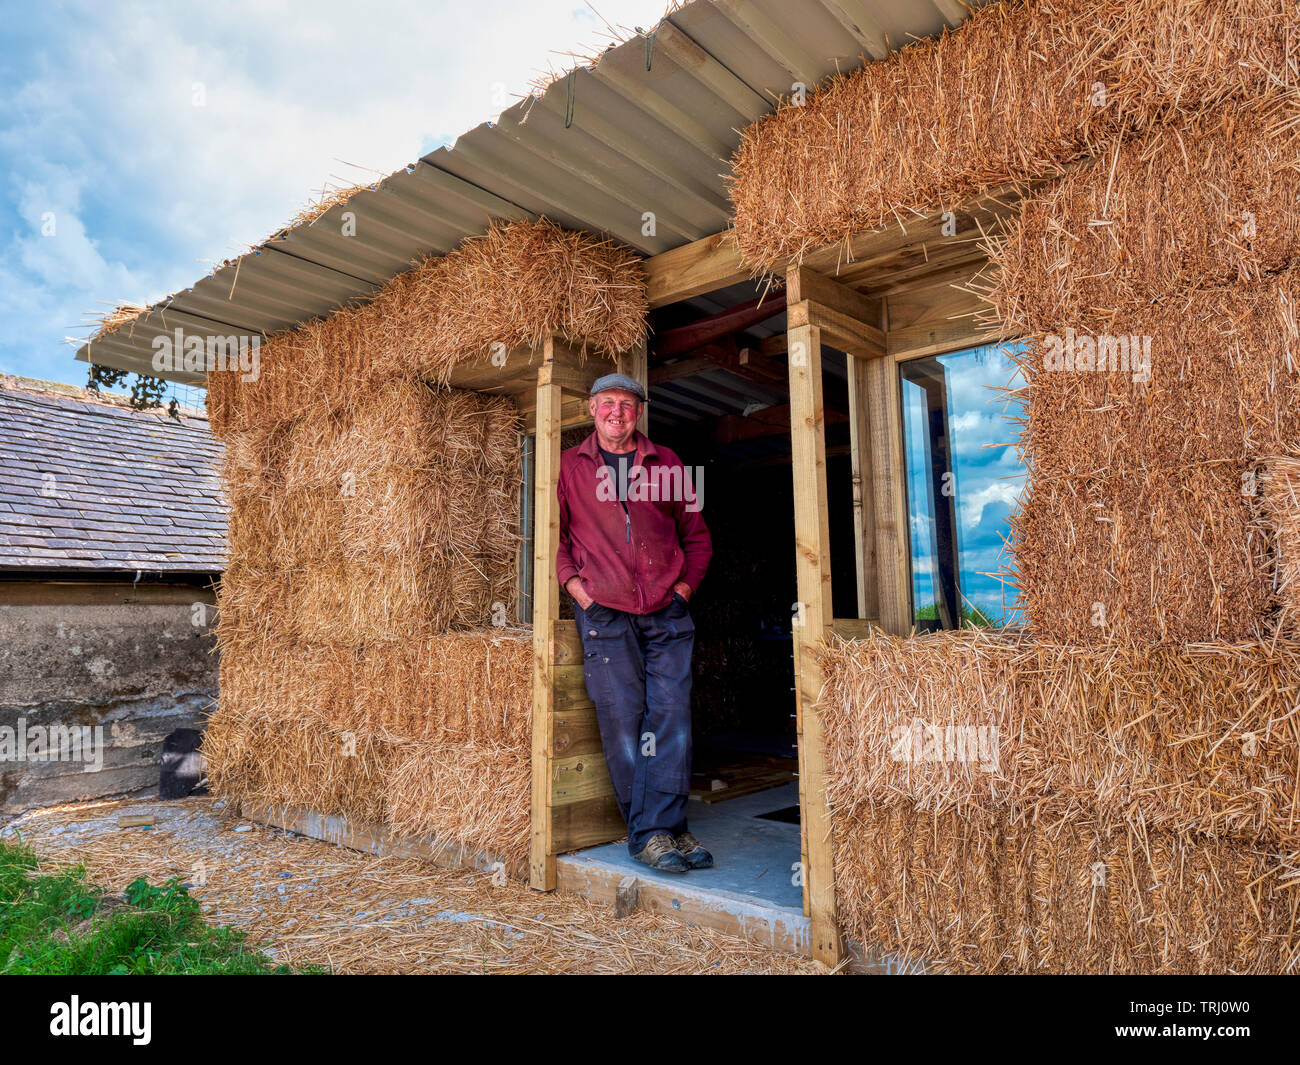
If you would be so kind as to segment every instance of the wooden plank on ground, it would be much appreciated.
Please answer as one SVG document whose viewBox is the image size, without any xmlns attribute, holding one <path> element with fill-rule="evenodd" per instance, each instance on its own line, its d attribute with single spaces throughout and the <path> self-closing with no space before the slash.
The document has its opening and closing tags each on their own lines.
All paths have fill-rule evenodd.
<svg viewBox="0 0 1300 1065">
<path fill-rule="evenodd" d="M 693 788 L 689 797 L 710 805 L 783 786 L 797 779 L 795 772 L 791 770 L 773 770 L 768 772 L 741 778 L 717 790 Z"/>
<path fill-rule="evenodd" d="M 511 877 L 522 880 L 527 875 L 526 866 L 506 861 L 489 853 L 471 850 L 456 844 L 440 843 L 436 839 L 392 835 L 386 826 L 357 822 L 338 816 L 328 816 L 309 809 L 270 804 L 242 803 L 241 815 L 249 820 L 354 850 L 387 858 L 412 859 L 429 862 L 440 868 L 491 870 L 498 862 Z"/>
<path fill-rule="evenodd" d="M 732 893 L 720 893 L 691 883 L 688 875 L 668 884 L 647 878 L 638 878 L 638 907 L 648 912 L 662 914 L 684 923 L 725 932 L 782 952 L 805 956 L 809 954 L 809 919 L 796 911 Z M 612 907 L 625 872 L 599 863 L 580 854 L 559 858 L 559 883 L 561 889 Z"/>
</svg>

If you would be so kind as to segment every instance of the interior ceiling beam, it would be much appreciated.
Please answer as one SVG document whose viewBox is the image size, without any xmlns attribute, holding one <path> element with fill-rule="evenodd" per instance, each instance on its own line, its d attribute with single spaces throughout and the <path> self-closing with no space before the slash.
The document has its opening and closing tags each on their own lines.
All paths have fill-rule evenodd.
<svg viewBox="0 0 1300 1065">
<path fill-rule="evenodd" d="M 733 338 L 728 338 L 731 343 L 710 345 L 698 350 L 698 357 L 713 365 L 709 368 L 721 369 L 781 395 L 789 396 L 788 372 L 785 366 L 763 358 L 754 348 L 739 349 Z"/>
<path fill-rule="evenodd" d="M 650 348 L 651 353 L 661 358 L 685 353 L 749 328 L 784 313 L 786 309 L 779 299 L 769 296 L 757 298 L 697 320 L 686 325 L 665 330 L 652 337 Z"/>
<path fill-rule="evenodd" d="M 721 369 L 770 391 L 783 395 L 788 394 L 788 374 L 785 365 L 765 355 L 758 347 L 738 347 L 733 335 L 692 350 L 686 358 L 656 367 L 650 371 L 649 384 L 653 386 Z"/>
<path fill-rule="evenodd" d="M 761 409 L 748 416 L 736 414 L 719 418 L 713 427 L 712 438 L 716 444 L 726 444 L 790 433 L 790 408 L 789 403 Z M 847 413 L 828 407 L 825 412 L 825 425 L 847 424 L 849 420 Z"/>
<path fill-rule="evenodd" d="M 675 362 L 660 365 L 650 370 L 648 382 L 651 387 L 679 379 L 696 375 L 714 368 L 714 363 L 707 359 L 695 356 L 681 359 Z"/>
</svg>

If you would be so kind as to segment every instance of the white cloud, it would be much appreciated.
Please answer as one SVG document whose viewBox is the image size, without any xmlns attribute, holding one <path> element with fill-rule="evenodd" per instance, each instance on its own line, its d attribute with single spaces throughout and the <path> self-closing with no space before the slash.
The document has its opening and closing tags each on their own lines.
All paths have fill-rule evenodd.
<svg viewBox="0 0 1300 1065">
<path fill-rule="evenodd" d="M 1005 480 L 995 480 L 972 492 L 962 491 L 959 496 L 962 526 L 967 531 L 977 528 L 981 523 L 985 507 L 991 504 L 1001 502 L 1012 508 L 1016 503 L 1023 485 Z"/>
<path fill-rule="evenodd" d="M 292 217 L 324 183 L 355 183 L 386 175 L 489 118 L 514 100 L 544 68 L 569 62 L 549 52 L 597 51 L 603 25 L 589 9 L 570 0 L 481 0 L 471 5 L 400 0 L 362 5 L 324 0 L 310 6 L 260 0 L 185 5 L 138 2 L 35 6 L 6 20 L 14 39 L 0 86 L 7 105 L 0 117 L 0 159 L 7 174 L 0 214 L 12 233 L 0 239 L 0 272 L 8 334 L 0 343 L 0 369 L 80 381 L 85 373 L 61 341 L 89 310 L 122 300 L 146 302 L 193 283 L 214 263 L 256 244 Z M 652 26 L 663 12 L 662 0 L 601 0 L 600 12 L 616 24 Z M 40 237 L 39 218 L 47 209 L 57 212 L 58 237 Z M 195 106 L 196 84 L 202 85 L 203 106 Z"/>
</svg>

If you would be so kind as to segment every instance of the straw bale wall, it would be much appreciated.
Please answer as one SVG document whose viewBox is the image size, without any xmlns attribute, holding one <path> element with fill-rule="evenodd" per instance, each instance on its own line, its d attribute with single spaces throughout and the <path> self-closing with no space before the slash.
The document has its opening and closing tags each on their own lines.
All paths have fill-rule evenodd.
<svg viewBox="0 0 1300 1065">
<path fill-rule="evenodd" d="M 645 333 L 645 282 L 638 258 L 627 249 L 541 221 L 498 224 L 444 256 L 427 258 L 387 284 L 368 301 L 268 339 L 257 382 L 240 383 L 234 374 L 209 374 L 209 408 L 213 430 L 226 441 L 223 483 L 229 506 L 229 563 L 219 594 L 220 698 L 204 746 L 216 791 L 238 801 L 299 806 L 486 853 L 516 870 L 527 860 L 530 800 L 531 630 L 513 624 L 521 473 L 520 417 L 509 399 L 442 388 L 456 363 L 488 355 L 493 344 L 538 346 L 551 332 L 605 355 L 624 352 Z"/>
<path fill-rule="evenodd" d="M 1020 210 L 985 240 L 990 263 L 971 286 L 989 301 L 988 325 L 1026 343 L 1018 361 L 1026 410 L 1020 441 L 1031 479 L 1012 522 L 1013 581 L 1019 585 L 1026 631 L 835 641 L 825 651 L 824 713 L 837 901 L 847 934 L 945 970 L 1008 972 L 1283 972 L 1297 966 L 1295 875 L 1300 843 L 1300 692 L 1300 511 L 1297 507 L 1300 191 L 1299 5 L 1292 0 L 1052 0 L 987 5 L 959 29 L 838 78 L 745 131 L 734 165 L 735 238 L 754 271 L 777 269 L 788 258 L 1012 185 Z"/>
<path fill-rule="evenodd" d="M 204 745 L 216 790 L 238 801 L 296 805 L 462 845 L 518 866 L 527 846 L 531 631 L 491 624 L 513 592 L 519 477 L 518 417 L 510 401 L 393 380 L 323 418 L 230 434 L 223 479 L 231 505 L 230 563 L 219 594 L 220 702 Z"/>
<path fill-rule="evenodd" d="M 994 972 L 1283 972 L 1300 958 L 1300 902 L 1291 886 L 1296 874 L 1300 644 L 1142 648 L 1069 648 L 1028 637 L 966 631 L 908 639 L 886 636 L 832 643 L 825 658 L 827 685 L 823 695 L 837 898 L 842 923 L 853 937 L 942 970 Z"/>
<path fill-rule="evenodd" d="M 786 258 L 943 207 L 952 208 L 986 191 L 1058 175 L 1072 162 L 1101 154 L 1114 141 L 1161 126 L 1175 126 L 1225 101 L 1246 101 L 1254 109 L 1292 84 L 1300 40 L 1300 4 L 1287 0 L 1036 0 L 987 4 L 959 28 L 842 75 L 832 77 L 801 105 L 793 101 L 745 130 L 733 162 L 734 233 L 742 259 L 758 270 L 770 269 Z"/>
</svg>

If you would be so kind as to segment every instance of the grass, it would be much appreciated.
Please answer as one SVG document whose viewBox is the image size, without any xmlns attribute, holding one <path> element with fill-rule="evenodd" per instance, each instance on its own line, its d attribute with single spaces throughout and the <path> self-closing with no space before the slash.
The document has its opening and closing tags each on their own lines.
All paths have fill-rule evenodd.
<svg viewBox="0 0 1300 1065">
<path fill-rule="evenodd" d="M 999 623 L 991 619 L 979 610 L 963 605 L 961 609 L 962 623 L 962 628 L 994 628 L 999 627 Z M 916 621 L 937 621 L 939 617 L 937 604 L 929 604 L 916 609 Z"/>
<path fill-rule="evenodd" d="M 28 846 L 0 839 L 0 974 L 91 975 L 165 974 L 277 974 L 294 972 L 288 966 L 274 966 L 261 951 L 246 945 L 244 934 L 230 927 L 211 927 L 202 918 L 199 904 L 177 879 L 155 887 L 141 877 L 126 887 L 122 896 L 113 896 L 91 882 L 81 866 L 39 874 L 39 859 Z"/>
</svg>

